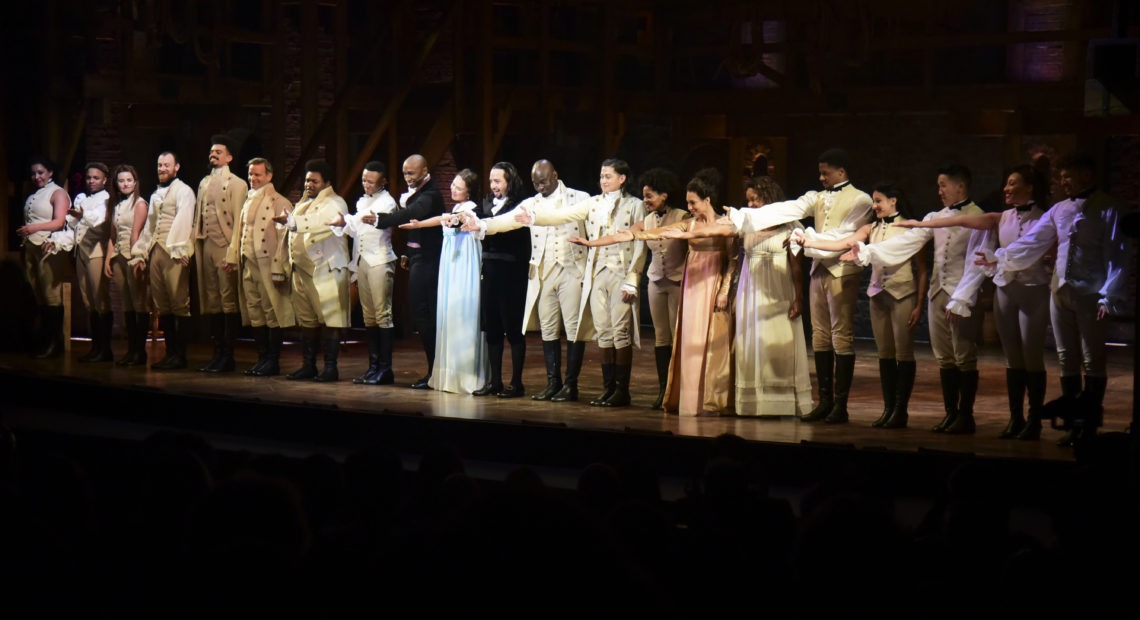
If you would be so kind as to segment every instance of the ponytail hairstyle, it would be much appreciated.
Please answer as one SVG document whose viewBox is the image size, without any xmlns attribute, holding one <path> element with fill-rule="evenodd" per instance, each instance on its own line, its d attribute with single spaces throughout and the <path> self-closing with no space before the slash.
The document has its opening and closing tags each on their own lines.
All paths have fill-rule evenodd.
<svg viewBox="0 0 1140 620">
<path fill-rule="evenodd" d="M 1032 199 L 1040 209 L 1045 210 L 1049 208 L 1048 200 L 1050 188 L 1043 172 L 1039 169 L 1027 164 L 1021 164 L 1010 170 L 1009 174 L 1018 174 L 1024 182 L 1032 186 L 1033 189 L 1031 195 Z"/>
<path fill-rule="evenodd" d="M 629 189 L 631 184 L 635 182 L 630 165 L 626 161 L 615 158 L 607 158 L 601 163 L 601 167 L 611 167 L 617 175 L 623 175 L 627 178 L 620 188 L 621 195 L 628 195 L 631 193 Z"/>
<path fill-rule="evenodd" d="M 885 196 L 896 200 L 896 210 L 900 217 L 906 219 L 911 219 L 914 215 L 911 210 L 908 202 L 901 188 L 893 182 L 889 181 L 881 181 L 873 187 L 872 193 L 877 192 Z"/>
</svg>

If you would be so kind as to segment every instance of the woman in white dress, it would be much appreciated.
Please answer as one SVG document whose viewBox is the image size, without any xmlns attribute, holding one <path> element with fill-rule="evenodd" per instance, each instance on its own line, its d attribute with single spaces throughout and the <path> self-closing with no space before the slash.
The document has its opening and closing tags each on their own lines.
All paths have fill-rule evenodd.
<svg viewBox="0 0 1140 620">
<path fill-rule="evenodd" d="M 429 386 L 440 391 L 469 394 L 480 388 L 488 381 L 489 360 L 480 323 L 480 283 L 482 252 L 481 243 L 472 233 L 462 231 L 460 214 L 474 212 L 476 205 L 469 198 L 477 192 L 478 176 L 469 169 L 462 169 L 451 184 L 451 197 L 454 205 L 450 213 L 421 221 L 415 219 L 399 227 L 403 229 L 443 226 L 443 237 L 437 293 L 437 305 L 435 363 L 434 371 L 429 381 Z"/>
<path fill-rule="evenodd" d="M 802 323 L 803 285 L 800 258 L 784 245 L 792 231 L 799 228 L 799 223 L 789 223 L 743 235 L 743 254 L 736 303 L 736 326 L 755 326 L 737 330 L 734 341 L 736 368 L 736 410 L 738 415 L 757 416 L 799 416 L 812 410 L 812 392 L 805 335 Z M 749 208 L 755 208 L 785 200 L 783 189 L 770 176 L 752 178 L 745 190 Z"/>
</svg>

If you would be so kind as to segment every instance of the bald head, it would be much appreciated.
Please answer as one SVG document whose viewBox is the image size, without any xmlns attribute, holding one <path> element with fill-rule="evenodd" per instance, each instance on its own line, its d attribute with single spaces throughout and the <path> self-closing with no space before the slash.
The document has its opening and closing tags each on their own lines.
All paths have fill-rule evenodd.
<svg viewBox="0 0 1140 620">
<path fill-rule="evenodd" d="M 552 163 L 548 160 L 544 159 L 540 159 L 534 163 L 531 173 L 532 183 L 537 192 L 545 197 L 548 196 L 557 189 L 558 183 L 558 175 Z"/>
<path fill-rule="evenodd" d="M 427 160 L 421 155 L 417 154 L 413 154 L 404 161 L 402 169 L 403 176 L 408 187 L 418 189 L 422 184 L 428 175 Z"/>
</svg>

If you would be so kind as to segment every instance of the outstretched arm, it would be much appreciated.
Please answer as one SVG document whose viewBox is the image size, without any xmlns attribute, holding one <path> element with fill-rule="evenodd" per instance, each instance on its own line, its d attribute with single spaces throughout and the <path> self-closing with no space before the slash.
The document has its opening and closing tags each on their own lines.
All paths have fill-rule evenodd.
<svg viewBox="0 0 1140 620">
<path fill-rule="evenodd" d="M 634 241 L 635 236 L 631 229 L 620 230 L 593 240 L 578 236 L 571 236 L 566 239 L 570 242 L 588 247 L 594 247 L 610 245 L 618 243 Z"/>
<path fill-rule="evenodd" d="M 437 227 L 443 225 L 444 218 L 449 218 L 448 225 L 451 225 L 449 214 L 437 216 L 423 220 L 413 219 L 405 223 L 399 225 L 398 228 L 403 229 L 410 229 L 432 227 Z"/>
<path fill-rule="evenodd" d="M 937 228 L 960 227 L 978 230 L 984 230 L 998 226 L 1001 216 L 1001 212 L 966 215 L 960 215 L 929 219 L 921 221 L 908 219 L 898 221 L 894 225 L 906 228 Z"/>
<path fill-rule="evenodd" d="M 866 224 L 853 233 L 837 240 L 830 240 L 819 236 L 811 229 L 802 231 L 797 230 L 792 233 L 792 242 L 797 244 L 806 249 L 815 249 L 833 252 L 844 252 L 857 246 L 859 242 L 865 242 L 869 237 L 872 225 Z"/>
<path fill-rule="evenodd" d="M 689 225 L 693 222 L 689 217 L 672 224 L 647 230 L 643 230 L 643 226 L 640 222 L 630 229 L 633 234 L 633 238 L 644 241 L 647 240 L 655 240 L 667 238 L 664 233 L 671 231 L 687 231 L 695 227 Z"/>
<path fill-rule="evenodd" d="M 665 227 L 658 230 L 656 238 L 669 239 L 691 239 L 709 237 L 736 237 L 738 233 L 731 220 L 726 217 L 722 216 L 709 225 L 693 230 L 688 230 L 683 228 Z"/>
</svg>

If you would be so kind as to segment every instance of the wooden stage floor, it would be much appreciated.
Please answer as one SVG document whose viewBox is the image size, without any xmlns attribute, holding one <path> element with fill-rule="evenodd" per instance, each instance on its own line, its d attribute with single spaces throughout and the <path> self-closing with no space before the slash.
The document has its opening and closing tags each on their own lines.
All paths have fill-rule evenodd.
<svg viewBox="0 0 1140 620">
<path fill-rule="evenodd" d="M 932 451 L 1021 460 L 1072 461 L 1073 450 L 1054 445 L 1063 432 L 1046 427 L 1040 441 L 998 440 L 1008 415 L 1001 350 L 985 347 L 980 358 L 981 381 L 976 406 L 977 434 L 969 436 L 949 436 L 928 430 L 943 417 L 937 369 L 926 345 L 919 345 L 918 376 L 910 407 L 910 428 L 883 431 L 869 426 L 882 410 L 874 343 L 859 341 L 854 385 L 850 401 L 851 423 L 844 425 L 808 424 L 791 418 L 769 419 L 728 416 L 691 418 L 665 414 L 648 408 L 656 393 L 656 374 L 649 350 L 634 351 L 633 405 L 623 408 L 597 408 L 587 404 L 600 390 L 599 352 L 588 344 L 581 383 L 582 401 L 575 403 L 536 402 L 527 398 L 503 399 L 408 389 L 426 367 L 417 339 L 407 338 L 397 342 L 395 357 L 397 384 L 388 386 L 353 385 L 350 379 L 363 373 L 367 363 L 364 343 L 349 340 L 341 349 L 339 383 L 293 382 L 284 377 L 254 378 L 240 374 L 256 357 L 251 341 L 238 341 L 238 373 L 207 374 L 194 370 L 209 358 L 211 350 L 206 344 L 191 345 L 189 369 L 178 371 L 157 371 L 142 367 L 123 368 L 108 363 L 84 364 L 74 361 L 89 348 L 86 341 L 74 340 L 67 356 L 42 361 L 14 353 L 0 354 L 0 374 L 10 384 L 7 390 L 9 406 L 19 401 L 12 396 L 33 389 L 49 393 L 27 396 L 26 407 L 51 408 L 55 402 L 76 413 L 114 417 L 136 409 L 127 401 L 94 402 L 83 394 L 93 386 L 122 393 L 164 394 L 186 398 L 219 399 L 229 407 L 244 402 L 337 413 L 366 420 L 381 416 L 411 416 L 440 421 L 483 422 L 586 433 L 629 432 L 674 438 L 710 438 L 730 432 L 752 442 L 783 445 L 820 445 L 908 453 Z M 1130 424 L 1134 397 L 1132 347 L 1110 347 L 1104 431 L 1123 431 Z M 523 383 L 531 394 L 546 384 L 540 339 L 530 335 Z M 287 342 L 281 359 L 285 373 L 299 365 L 299 343 Z M 1047 398 L 1054 398 L 1058 391 L 1056 358 L 1049 352 Z M 150 343 L 151 361 L 159 359 L 164 345 L 159 341 Z M 133 411 L 134 420 L 147 419 L 147 412 Z M 121 353 L 125 343 L 116 340 L 115 349 Z M 504 372 L 509 375 L 509 347 Z"/>
</svg>

